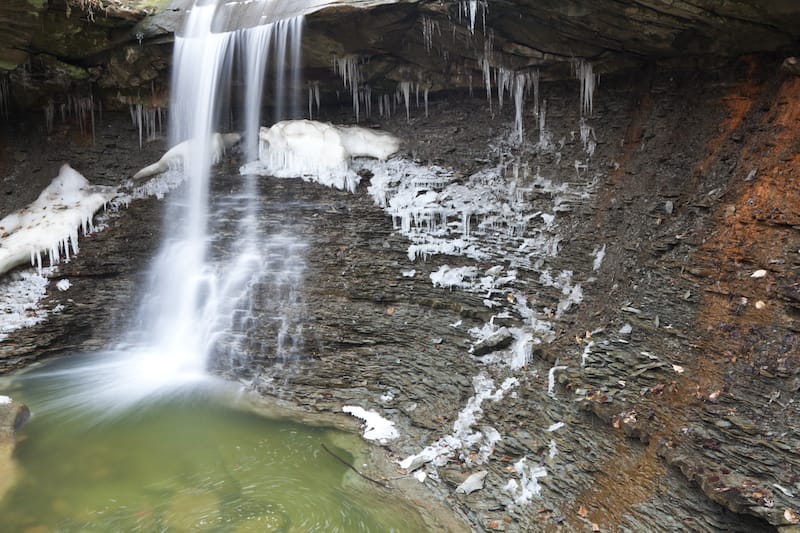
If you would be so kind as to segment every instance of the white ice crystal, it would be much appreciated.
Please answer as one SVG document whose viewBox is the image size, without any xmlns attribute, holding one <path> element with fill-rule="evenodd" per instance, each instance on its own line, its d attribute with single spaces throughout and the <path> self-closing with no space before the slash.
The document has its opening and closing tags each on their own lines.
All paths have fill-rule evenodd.
<svg viewBox="0 0 800 533">
<path fill-rule="evenodd" d="M 514 470 L 520 477 L 519 483 L 513 478 L 505 485 L 504 490 L 510 493 L 517 505 L 524 505 L 530 502 L 532 498 L 539 496 L 541 492 L 541 487 L 538 482 L 539 479 L 548 475 L 545 467 L 538 465 L 527 465 L 527 458 L 524 457 L 514 464 Z"/>
</svg>

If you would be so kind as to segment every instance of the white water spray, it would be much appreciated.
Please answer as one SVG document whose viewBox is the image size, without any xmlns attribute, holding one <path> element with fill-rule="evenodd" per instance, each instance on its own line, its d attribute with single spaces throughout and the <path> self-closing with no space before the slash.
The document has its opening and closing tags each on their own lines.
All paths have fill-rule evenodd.
<svg viewBox="0 0 800 533">
<path fill-rule="evenodd" d="M 188 142 L 190 156 L 184 158 L 185 190 L 173 199 L 167 213 L 167 238 L 150 271 L 148 290 L 138 314 L 137 326 L 125 338 L 125 343 L 80 367 L 61 372 L 75 375 L 74 384 L 60 394 L 53 407 L 68 405 L 99 409 L 110 414 L 184 389 L 210 379 L 206 371 L 209 355 L 224 346 L 236 346 L 237 324 L 232 318 L 251 305 L 252 292 L 266 269 L 267 253 L 275 254 L 273 246 L 264 246 L 258 224 L 258 197 L 255 178 L 249 175 L 229 193 L 215 193 L 213 203 L 210 197 L 211 140 L 219 120 L 231 112 L 223 107 L 238 48 L 246 77 L 245 105 L 247 152 L 254 139 L 257 145 L 261 99 L 268 54 L 274 44 L 276 70 L 275 111 L 279 117 L 284 111 L 286 56 L 291 60 L 290 112 L 297 113 L 299 107 L 300 43 L 301 17 L 252 28 L 215 33 L 223 3 L 199 1 L 188 14 L 184 34 L 176 36 L 170 109 L 171 113 L 170 144 Z"/>
</svg>

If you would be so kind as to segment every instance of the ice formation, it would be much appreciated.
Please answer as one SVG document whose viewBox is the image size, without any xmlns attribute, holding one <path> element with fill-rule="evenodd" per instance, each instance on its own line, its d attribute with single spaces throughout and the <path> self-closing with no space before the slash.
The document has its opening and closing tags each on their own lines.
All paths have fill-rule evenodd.
<svg viewBox="0 0 800 533">
<path fill-rule="evenodd" d="M 486 0 L 461 0 L 459 7 L 459 16 L 464 17 L 468 19 L 468 27 L 471 34 L 474 34 L 479 8 L 481 9 L 483 20 L 483 32 L 486 33 L 486 12 L 488 9 Z"/>
<path fill-rule="evenodd" d="M 359 56 L 352 54 L 341 57 L 334 57 L 334 72 L 339 75 L 344 84 L 345 88 L 349 88 L 351 92 L 353 109 L 355 114 L 356 122 L 360 121 L 360 105 L 359 88 L 361 81 L 361 75 L 359 66 L 360 62 Z"/>
<path fill-rule="evenodd" d="M 527 465 L 527 458 L 524 457 L 514 464 L 514 470 L 521 477 L 519 482 L 513 479 L 508 482 L 504 489 L 514 497 L 514 502 L 518 505 L 524 505 L 530 502 L 532 498 L 539 496 L 541 488 L 537 480 L 548 475 L 545 467 L 538 465 Z"/>
<path fill-rule="evenodd" d="M 555 374 L 559 371 L 566 370 L 568 366 L 560 365 L 556 364 L 555 366 L 551 367 L 548 373 L 548 384 L 547 393 L 551 397 L 555 395 Z"/>
<path fill-rule="evenodd" d="M 152 107 L 146 107 L 140 103 L 129 104 L 129 109 L 133 126 L 138 129 L 139 145 L 142 148 L 144 140 L 149 140 L 155 138 L 157 134 L 163 133 L 163 110 L 160 106 Z"/>
<path fill-rule="evenodd" d="M 458 182 L 451 170 L 435 166 L 423 166 L 405 159 L 392 159 L 384 163 L 366 162 L 360 165 L 372 173 L 369 190 L 375 201 L 391 215 L 395 227 L 413 242 L 407 251 L 410 259 L 438 254 L 465 255 L 474 259 L 487 259 L 491 243 L 507 248 L 514 240 L 527 247 L 520 254 L 520 264 L 545 249 L 549 255 L 557 250 L 559 239 L 553 233 L 551 214 L 529 211 L 529 197 L 541 194 L 554 196 L 557 205 L 572 201 L 566 185 L 556 186 L 550 180 L 538 175 L 507 178 L 503 166 L 480 171 Z"/>
<path fill-rule="evenodd" d="M 496 390 L 492 380 L 481 374 L 473 378 L 473 384 L 475 395 L 471 397 L 453 425 L 453 432 L 430 445 L 417 454 L 408 457 L 399 463 L 402 468 L 409 471 L 415 470 L 430 462 L 435 466 L 443 466 L 454 452 L 460 452 L 461 459 L 468 463 L 475 462 L 479 464 L 485 462 L 493 449 L 494 445 L 500 440 L 500 434 L 493 428 L 486 428 L 482 431 L 474 430 L 473 426 L 477 424 L 482 414 L 482 405 L 485 400 L 499 401 L 512 389 L 518 386 L 520 382 L 515 378 L 507 378 Z M 481 453 L 470 458 L 469 450 L 477 445 Z"/>
<path fill-rule="evenodd" d="M 116 190 L 110 187 L 93 186 L 80 174 L 67 165 L 61 167 L 59 175 L 46 187 L 35 201 L 26 207 L 0 220 L 0 274 L 28 261 L 42 270 L 42 253 L 47 253 L 51 265 L 58 263 L 62 258 L 68 261 L 70 257 L 78 252 L 78 235 L 81 228 L 85 236 L 93 230 L 93 215 L 114 197 Z"/>
<path fill-rule="evenodd" d="M 50 311 L 39 306 L 39 302 L 45 297 L 49 281 L 48 276 L 55 268 L 43 268 L 41 274 L 29 269 L 13 272 L 3 278 L 0 282 L 0 340 L 6 338 L 9 333 L 18 329 L 32 326 L 45 320 Z"/>
<path fill-rule="evenodd" d="M 439 27 L 438 22 L 432 19 L 423 16 L 421 19 L 423 40 L 425 44 L 426 50 L 429 54 L 433 47 L 433 38 L 435 33 L 441 34 Z"/>
<path fill-rule="evenodd" d="M 457 287 L 467 287 L 471 285 L 471 281 L 477 276 L 477 269 L 474 267 L 466 267 L 452 268 L 447 265 L 442 265 L 439 270 L 430 274 L 430 277 L 434 287 L 452 288 Z M 466 278 L 470 281 L 465 281 Z"/>
<path fill-rule="evenodd" d="M 194 146 L 194 140 L 190 139 L 180 143 L 173 147 L 164 154 L 159 161 L 142 169 L 133 176 L 134 180 L 152 176 L 183 166 L 186 157 L 197 153 L 201 148 Z M 211 159 L 214 164 L 218 163 L 227 150 L 240 141 L 241 135 L 237 133 L 225 133 L 227 134 L 213 133 L 210 138 L 210 146 L 206 149 L 211 152 Z"/>
<path fill-rule="evenodd" d="M 351 165 L 352 159 L 362 157 L 385 159 L 400 149 L 400 139 L 388 133 L 359 127 L 336 126 L 329 123 L 306 120 L 292 120 L 275 123 L 271 128 L 261 128 L 260 139 L 259 162 L 242 167 L 242 173 L 252 173 L 286 178 L 299 177 L 343 190 L 354 191 L 360 179 Z"/>
<path fill-rule="evenodd" d="M 11 397 L 0 395 L 0 405 L 10 404 L 12 401 Z"/>
<path fill-rule="evenodd" d="M 319 83 L 314 83 L 309 85 L 308 90 L 308 110 L 309 120 L 313 120 L 313 104 L 316 104 L 317 113 L 319 114 L 320 110 L 321 103 L 320 94 L 320 87 Z"/>
<path fill-rule="evenodd" d="M 606 250 L 606 246 L 604 243 L 601 247 L 593 249 L 592 255 L 594 258 L 592 266 L 593 271 L 598 271 L 601 267 L 605 256 Z"/>
<path fill-rule="evenodd" d="M 578 59 L 573 62 L 573 66 L 575 77 L 580 81 L 580 102 L 582 115 L 591 116 L 593 109 L 593 93 L 599 82 L 599 77 L 595 75 L 592 63 L 583 59 Z"/>
<path fill-rule="evenodd" d="M 373 411 L 368 411 L 358 406 L 343 406 L 342 411 L 364 421 L 365 430 L 363 437 L 368 440 L 377 440 L 383 443 L 388 440 L 398 438 L 399 434 L 394 426 L 394 423 L 382 417 L 377 413 Z"/>
</svg>

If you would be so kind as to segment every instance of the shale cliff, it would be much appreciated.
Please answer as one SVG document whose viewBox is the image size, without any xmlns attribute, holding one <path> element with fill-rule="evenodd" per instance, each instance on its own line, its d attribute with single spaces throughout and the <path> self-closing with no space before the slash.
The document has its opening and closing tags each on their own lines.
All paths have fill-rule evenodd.
<svg viewBox="0 0 800 533">
<path fill-rule="evenodd" d="M 396 422 L 402 436 L 383 446 L 402 476 L 417 475 L 476 530 L 537 531 L 800 531 L 800 278 L 800 79 L 794 57 L 800 55 L 800 8 L 795 1 L 580 1 L 404 2 L 310 2 L 303 47 L 303 87 L 315 119 L 355 122 L 354 103 L 364 106 L 360 120 L 402 137 L 406 177 L 417 164 L 436 176 L 413 193 L 438 193 L 435 215 L 446 219 L 445 235 L 463 232 L 462 219 L 449 215 L 444 202 L 466 189 L 492 206 L 465 223 L 476 253 L 430 254 L 419 252 L 425 228 L 381 208 L 375 169 L 362 171 L 362 184 L 352 196 L 309 183 L 265 178 L 260 189 L 267 224 L 301 235 L 308 241 L 304 287 L 293 303 L 304 345 L 290 366 L 277 350 L 269 321 L 251 333 L 245 351 L 234 360 L 219 352 L 214 370 L 306 411 L 341 412 L 342 405 L 362 405 Z M 166 106 L 172 40 L 187 8 L 187 2 L 12 0 L 0 6 L 0 27 L 9 31 L 1 49 L 3 214 L 28 203 L 66 160 L 100 185 L 117 184 L 163 152 L 163 140 L 137 145 L 137 129 L 112 109 L 160 109 Z M 0 342 L 0 373 L 55 355 L 107 346 L 133 314 L 146 264 L 160 240 L 161 205 L 154 199 L 136 201 L 104 231 L 86 238 L 77 259 L 59 267 L 58 276 L 72 280 L 69 292 L 49 291 L 46 305 L 61 312 Z M 222 191 L 237 183 L 239 156 L 234 156 L 212 185 Z M 484 475 L 483 489 L 467 494 L 455 488 L 473 473 Z M 98 111 L 94 134 L 80 125 L 80 108 Z M 275 296 L 264 286 L 255 308 L 267 317 Z M 340 73 L 346 65 L 357 67 L 356 94 Z M 78 123 L 54 112 L 77 104 Z"/>
</svg>

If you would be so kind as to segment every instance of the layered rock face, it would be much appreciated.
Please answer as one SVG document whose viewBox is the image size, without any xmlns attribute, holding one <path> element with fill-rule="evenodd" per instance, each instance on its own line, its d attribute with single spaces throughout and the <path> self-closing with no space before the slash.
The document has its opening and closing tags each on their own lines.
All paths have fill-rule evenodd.
<svg viewBox="0 0 800 533">
<path fill-rule="evenodd" d="M 477 529 L 519 531 L 614 529 L 636 531 L 798 531 L 800 482 L 798 289 L 800 205 L 800 79 L 796 77 L 800 10 L 795 1 L 608 2 L 604 1 L 388 2 L 309 2 L 308 16 L 304 48 L 305 80 L 322 91 L 322 120 L 351 122 L 350 98 L 332 66 L 337 57 L 358 64 L 361 84 L 391 98 L 392 114 L 368 119 L 406 140 L 403 156 L 452 169 L 452 181 L 461 186 L 485 169 L 506 166 L 498 189 L 524 188 L 522 217 L 548 227 L 535 237 L 557 237 L 556 254 L 517 268 L 515 282 L 486 296 L 480 291 L 434 288 L 430 280 L 445 268 L 473 267 L 480 277 L 519 256 L 521 243 L 492 245 L 488 259 L 437 256 L 411 261 L 405 240 L 363 185 L 351 196 L 304 183 L 265 179 L 260 187 L 270 225 L 291 227 L 309 242 L 303 304 L 304 357 L 289 368 L 279 365 L 269 328 L 258 330 L 240 361 L 216 360 L 216 370 L 311 411 L 339 412 L 346 404 L 379 410 L 395 422 L 403 435 L 385 447 L 398 462 L 452 434 L 465 409 L 483 395 L 479 419 L 468 429 L 501 437 L 484 451 L 479 444 L 448 457 L 436 480 L 426 482 Z M 155 9 L 142 1 L 132 17 L 94 9 L 91 21 L 85 3 L 51 4 L 30 11 L 40 21 L 51 17 L 75 36 L 106 35 L 90 48 L 43 42 L 39 30 L 15 31 L 6 64 L 30 61 L 9 73 L 10 103 L 18 110 L 29 109 L 0 155 L 0 164 L 26 178 L 53 173 L 24 151 L 31 141 L 42 146 L 44 166 L 80 151 L 89 177 L 102 176 L 104 185 L 134 172 L 161 151 L 151 144 L 140 153 L 119 117 L 107 119 L 94 144 L 37 132 L 40 105 L 91 89 L 106 104 L 163 105 L 160 89 L 166 89 L 171 37 L 183 18 L 186 1 Z M 159 238 L 157 202 L 140 201 L 106 231 L 87 240 L 77 261 L 61 267 L 60 275 L 72 279 L 74 292 L 50 294 L 50 304 L 67 307 L 50 321 L 13 335 L 1 346 L 0 369 L 8 371 L 52 354 L 107 346 L 128 318 L 142 277 L 138 262 L 146 262 Z M 499 70 L 539 76 L 547 121 L 528 95 L 522 118 L 525 139 L 539 147 L 512 152 L 506 140 L 514 122 L 513 105 L 497 106 Z M 523 296 L 551 328 L 521 366 L 485 363 L 482 358 L 507 357 L 514 344 L 507 334 L 531 320 L 513 313 Z M 581 58 L 604 76 L 589 111 L 581 101 L 584 87 L 572 77 Z M 400 86 L 431 93 L 430 114 L 415 106 L 407 120 Z M 506 309 L 509 316 L 495 319 L 502 337 L 471 347 L 469 328 L 481 328 Z M 583 301 L 563 310 L 564 288 L 581 284 Z M 466 495 L 455 489 L 474 474 L 481 474 L 484 488 Z M 539 485 L 539 498 L 521 505 L 521 485 Z M 482 98 L 487 70 L 494 90 L 492 107 Z M 215 186 L 231 188 L 237 160 Z M 12 207 L 17 180 L 0 205 Z"/>
</svg>

